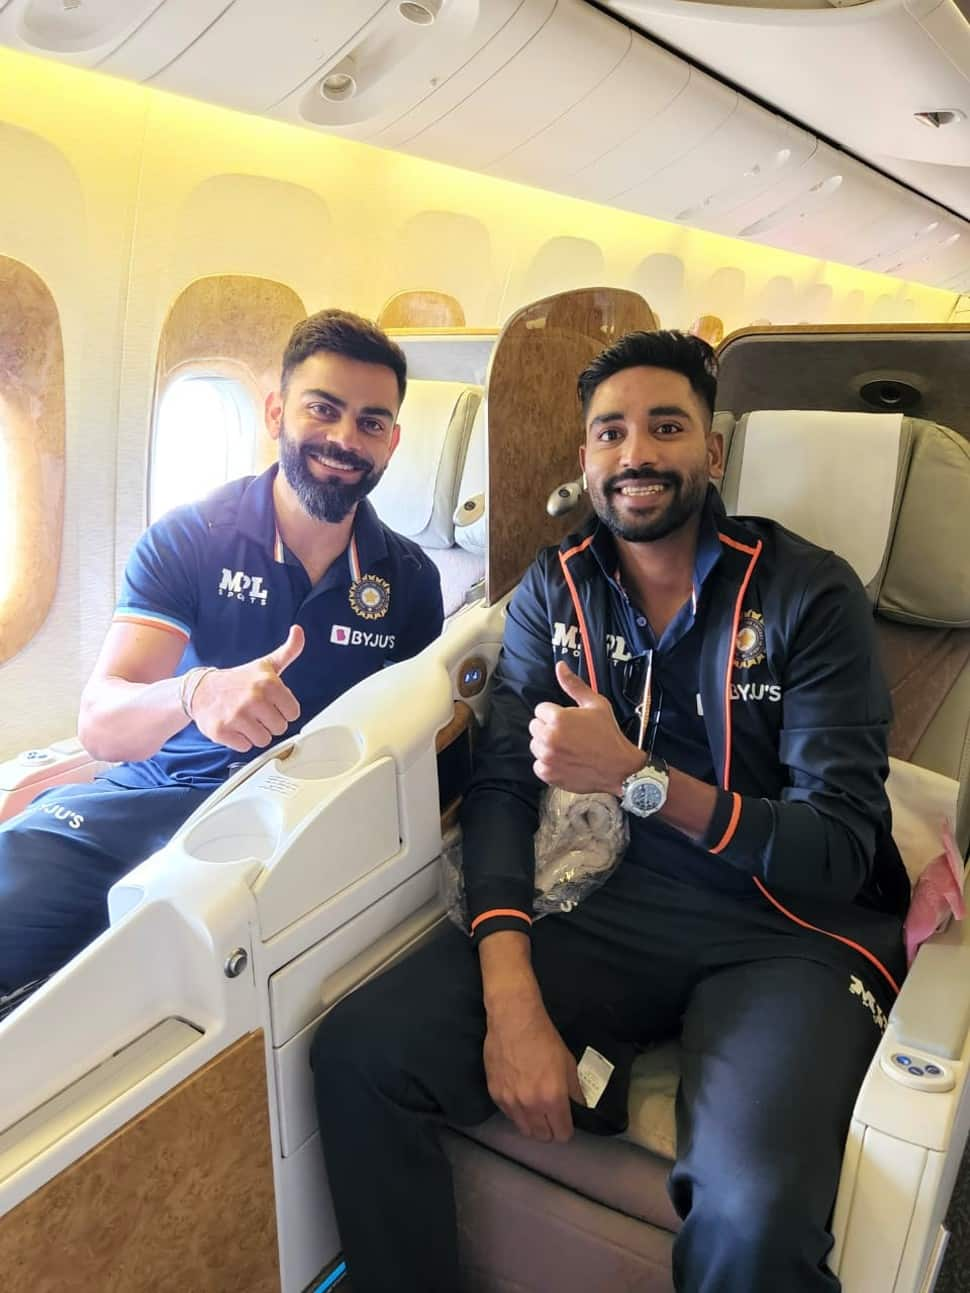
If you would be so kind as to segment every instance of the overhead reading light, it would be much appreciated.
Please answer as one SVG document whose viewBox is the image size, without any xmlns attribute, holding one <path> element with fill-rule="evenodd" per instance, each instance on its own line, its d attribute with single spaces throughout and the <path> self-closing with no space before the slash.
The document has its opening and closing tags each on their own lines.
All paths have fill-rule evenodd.
<svg viewBox="0 0 970 1293">
<path fill-rule="evenodd" d="M 965 119 L 965 114 L 959 110 L 938 110 L 914 113 L 914 119 L 922 125 L 938 129 Z"/>
<path fill-rule="evenodd" d="M 416 25 L 429 25 L 433 23 L 439 14 L 441 6 L 441 0 L 403 0 L 398 6 L 398 11 L 405 20 Z"/>
<path fill-rule="evenodd" d="M 324 77 L 319 86 L 319 92 L 325 100 L 336 103 L 343 102 L 352 98 L 357 91 L 357 82 L 353 75 L 345 71 L 334 71 Z"/>
</svg>

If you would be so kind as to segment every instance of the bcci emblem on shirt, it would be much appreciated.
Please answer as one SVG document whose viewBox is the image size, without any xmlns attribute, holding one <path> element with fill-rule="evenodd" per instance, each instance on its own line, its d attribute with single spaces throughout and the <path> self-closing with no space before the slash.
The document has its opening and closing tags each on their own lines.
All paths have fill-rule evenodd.
<svg viewBox="0 0 970 1293">
<path fill-rule="evenodd" d="M 382 618 L 388 613 L 391 591 L 389 583 L 384 579 L 371 575 L 366 575 L 354 582 L 349 589 L 349 600 L 351 608 L 358 616 L 367 620 L 374 620 Z"/>
<path fill-rule="evenodd" d="M 735 667 L 747 669 L 762 663 L 766 657 L 766 640 L 763 616 L 756 611 L 746 611 L 742 617 L 735 644 Z"/>
</svg>

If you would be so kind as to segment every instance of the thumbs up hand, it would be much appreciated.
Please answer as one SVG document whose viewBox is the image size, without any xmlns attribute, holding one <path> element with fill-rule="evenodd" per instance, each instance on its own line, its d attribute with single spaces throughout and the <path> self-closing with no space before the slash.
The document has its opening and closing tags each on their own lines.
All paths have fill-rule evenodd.
<svg viewBox="0 0 970 1293">
<path fill-rule="evenodd" d="M 283 735 L 300 714 L 300 706 L 294 695 L 281 679 L 281 673 L 299 657 L 305 646 L 305 632 L 299 625 L 292 625 L 285 641 L 267 656 L 230 669 L 213 669 L 202 677 L 192 697 L 192 717 L 200 731 L 210 739 L 244 754 L 255 747 L 267 747 L 274 738 Z"/>
<path fill-rule="evenodd" d="M 561 661 L 556 664 L 556 678 L 565 695 L 576 704 L 564 707 L 550 701 L 538 704 L 529 726 L 535 775 L 547 784 L 577 793 L 607 792 L 619 795 L 623 780 L 644 765 L 644 757 L 640 749 L 623 736 L 608 700 L 594 691 Z"/>
</svg>

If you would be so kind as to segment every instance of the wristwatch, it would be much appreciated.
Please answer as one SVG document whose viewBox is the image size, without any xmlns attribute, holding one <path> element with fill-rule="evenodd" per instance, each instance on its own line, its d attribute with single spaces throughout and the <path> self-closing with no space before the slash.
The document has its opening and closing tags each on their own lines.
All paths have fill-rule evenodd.
<svg viewBox="0 0 970 1293">
<path fill-rule="evenodd" d="M 668 766 L 665 760 L 653 754 L 648 759 L 644 767 L 625 779 L 622 785 L 620 804 L 625 811 L 641 817 L 647 817 L 658 811 L 666 802 L 669 780 Z"/>
</svg>

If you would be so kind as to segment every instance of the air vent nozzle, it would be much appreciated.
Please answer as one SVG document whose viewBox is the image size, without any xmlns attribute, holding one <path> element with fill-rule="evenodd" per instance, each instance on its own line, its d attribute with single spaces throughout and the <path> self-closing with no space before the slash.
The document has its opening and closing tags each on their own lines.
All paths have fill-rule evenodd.
<svg viewBox="0 0 970 1293">
<path fill-rule="evenodd" d="M 916 121 L 923 125 L 937 129 L 966 119 L 965 114 L 959 110 L 937 110 L 914 113 L 914 117 Z"/>
</svg>

